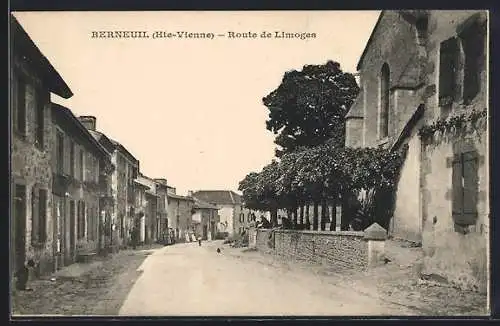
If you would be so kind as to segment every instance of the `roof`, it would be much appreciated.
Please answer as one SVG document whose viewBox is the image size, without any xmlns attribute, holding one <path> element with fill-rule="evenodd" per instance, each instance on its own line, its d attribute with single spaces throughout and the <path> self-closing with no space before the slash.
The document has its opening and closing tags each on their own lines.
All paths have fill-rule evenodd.
<svg viewBox="0 0 500 326">
<path fill-rule="evenodd" d="M 69 87 L 60 75 L 45 56 L 42 53 L 31 39 L 24 29 L 15 17 L 11 13 L 10 27 L 12 46 L 15 52 L 21 53 L 29 58 L 29 62 L 33 63 L 32 68 L 36 70 L 50 91 L 66 99 L 71 98 L 73 94 Z"/>
<path fill-rule="evenodd" d="M 110 163 L 109 153 L 93 136 L 80 122 L 76 116 L 71 112 L 71 110 L 61 105 L 55 103 L 51 103 L 51 108 L 53 117 L 61 121 L 64 127 L 72 126 L 77 134 L 88 142 L 88 146 L 89 145 L 93 146 L 95 150 L 99 152 L 106 161 L 107 159 Z"/>
<path fill-rule="evenodd" d="M 377 30 L 383 16 L 386 11 L 384 9 L 380 14 L 367 42 L 358 62 L 356 68 L 358 70 L 362 69 L 361 68 L 362 63 L 367 52 L 373 40 L 375 33 L 376 29 Z"/>
<path fill-rule="evenodd" d="M 115 149 L 115 145 L 112 142 L 107 136 L 100 132 L 93 130 L 88 130 L 93 137 L 109 152 L 113 151 Z"/>
<path fill-rule="evenodd" d="M 363 110 L 362 106 L 360 102 L 360 97 L 364 95 L 360 93 L 356 98 L 350 108 L 345 117 L 346 119 L 351 118 L 363 118 Z"/>
<path fill-rule="evenodd" d="M 167 197 L 170 198 L 189 201 L 194 201 L 194 198 L 185 196 L 177 195 L 178 194 L 167 193 Z"/>
<path fill-rule="evenodd" d="M 195 202 L 194 206 L 195 208 L 204 209 L 218 209 L 217 206 L 211 204 L 196 198 L 194 198 L 194 202 Z"/>
<path fill-rule="evenodd" d="M 130 159 L 133 161 L 138 162 L 138 159 L 132 154 L 120 143 L 119 142 L 108 137 L 109 140 L 113 143 L 117 150 L 118 150 L 124 154 Z"/>
<path fill-rule="evenodd" d="M 399 147 L 403 142 L 403 140 L 407 138 L 417 123 L 423 116 L 424 111 L 426 107 L 422 104 L 420 104 L 415 110 L 411 117 L 402 130 L 400 134 L 394 143 L 391 147 L 392 151 L 393 150 Z"/>
<path fill-rule="evenodd" d="M 233 191 L 231 190 L 201 190 L 193 193 L 193 197 L 209 203 L 220 205 L 237 205 L 242 203 L 241 196 Z"/>
</svg>

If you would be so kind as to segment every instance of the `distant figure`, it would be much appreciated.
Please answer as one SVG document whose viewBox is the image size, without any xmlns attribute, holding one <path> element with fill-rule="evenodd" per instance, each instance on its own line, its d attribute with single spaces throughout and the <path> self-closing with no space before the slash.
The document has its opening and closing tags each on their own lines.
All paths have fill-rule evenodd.
<svg viewBox="0 0 500 326">
<path fill-rule="evenodd" d="M 200 247 L 202 243 L 202 238 L 200 237 L 198 237 L 198 242 Z"/>
<path fill-rule="evenodd" d="M 30 259 L 29 261 L 18 270 L 16 275 L 17 277 L 16 287 L 18 290 L 25 291 L 32 291 L 32 289 L 26 287 L 29 279 L 29 270 L 35 267 L 35 263 L 33 259 Z"/>
<path fill-rule="evenodd" d="M 220 248 L 217 248 L 217 253 L 220 254 L 221 252 Z"/>
</svg>

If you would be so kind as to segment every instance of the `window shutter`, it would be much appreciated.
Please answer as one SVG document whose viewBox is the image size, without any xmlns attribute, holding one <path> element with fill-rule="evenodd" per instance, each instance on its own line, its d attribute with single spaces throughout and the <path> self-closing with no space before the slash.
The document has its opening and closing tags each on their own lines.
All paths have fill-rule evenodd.
<svg viewBox="0 0 500 326">
<path fill-rule="evenodd" d="M 39 242 L 38 233 L 39 224 L 38 211 L 38 205 L 37 196 L 38 198 L 37 190 L 35 186 L 33 186 L 31 194 L 31 212 L 32 214 L 31 219 L 32 223 L 31 228 L 31 237 L 32 237 L 31 241 L 35 244 Z"/>
<path fill-rule="evenodd" d="M 478 158 L 475 152 L 463 153 L 463 182 L 464 184 L 463 191 L 464 189 L 463 212 L 464 225 L 471 225 L 475 224 L 477 215 L 478 189 Z"/>
<path fill-rule="evenodd" d="M 460 159 L 460 155 L 455 155 L 452 166 L 452 215 L 455 223 L 459 224 L 462 219 L 463 211 L 463 203 L 462 170 L 462 163 Z"/>
<path fill-rule="evenodd" d="M 47 198 L 47 190 L 43 189 L 39 189 L 39 225 L 38 229 L 39 233 L 39 241 L 41 242 L 45 242 L 46 240 L 46 220 Z"/>
</svg>

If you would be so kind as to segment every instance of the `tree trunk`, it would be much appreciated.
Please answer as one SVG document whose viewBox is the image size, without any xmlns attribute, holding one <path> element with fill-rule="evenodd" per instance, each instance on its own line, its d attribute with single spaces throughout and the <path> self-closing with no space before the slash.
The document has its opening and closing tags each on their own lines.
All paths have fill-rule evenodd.
<svg viewBox="0 0 500 326">
<path fill-rule="evenodd" d="M 331 208 L 331 212 L 330 221 L 331 221 L 330 226 L 330 231 L 335 231 L 336 229 L 336 205 L 337 201 L 335 199 L 331 201 L 330 201 L 328 209 L 330 210 Z"/>
<path fill-rule="evenodd" d="M 299 224 L 302 226 L 304 223 L 304 205 L 301 205 L 300 207 L 300 211 Z"/>
<path fill-rule="evenodd" d="M 272 227 L 276 227 L 278 224 L 277 210 L 278 209 L 275 208 L 271 209 L 271 221 Z"/>
<path fill-rule="evenodd" d="M 340 205 L 341 207 L 341 211 L 342 215 L 340 216 L 341 222 L 341 230 L 349 230 L 349 225 L 352 220 L 354 217 L 355 211 L 351 208 L 353 207 L 349 207 L 348 200 L 348 195 L 341 195 L 340 200 L 336 202 L 336 206 Z"/>
<path fill-rule="evenodd" d="M 326 222 L 327 224 L 329 220 L 328 207 L 328 203 L 325 198 L 321 203 L 321 231 L 325 231 L 326 227 Z"/>
<path fill-rule="evenodd" d="M 311 221 L 310 218 L 310 207 L 309 203 L 305 206 L 306 210 L 305 221 L 306 229 L 309 230 L 310 228 Z"/>
<path fill-rule="evenodd" d="M 297 208 L 295 207 L 294 206 L 291 210 L 291 216 L 292 214 L 291 221 L 290 219 L 292 225 L 292 229 L 296 229 L 297 225 Z"/>
<path fill-rule="evenodd" d="M 313 220 L 313 230 L 318 230 L 318 213 L 319 205 L 317 201 L 314 202 Z"/>
</svg>

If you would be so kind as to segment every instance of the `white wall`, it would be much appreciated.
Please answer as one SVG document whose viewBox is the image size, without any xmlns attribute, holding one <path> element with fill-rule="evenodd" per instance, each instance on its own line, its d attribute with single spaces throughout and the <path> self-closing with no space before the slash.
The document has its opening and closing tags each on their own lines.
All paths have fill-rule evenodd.
<svg viewBox="0 0 500 326">
<path fill-rule="evenodd" d="M 229 234 L 233 234 L 233 210 L 234 210 L 232 206 L 219 206 L 219 210 L 220 222 L 223 223 L 227 222 L 227 228 L 224 229 L 219 226 L 219 230 L 222 232 L 228 232 Z"/>
<path fill-rule="evenodd" d="M 421 144 L 418 135 L 413 135 L 408 144 L 409 146 L 406 159 L 402 168 L 397 190 L 394 214 L 390 227 L 393 236 L 412 241 L 421 241 L 422 221 L 421 215 L 420 192 L 420 166 Z"/>
</svg>

